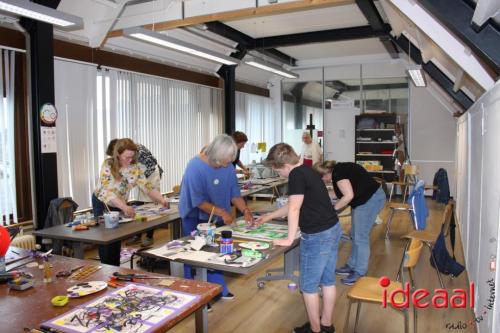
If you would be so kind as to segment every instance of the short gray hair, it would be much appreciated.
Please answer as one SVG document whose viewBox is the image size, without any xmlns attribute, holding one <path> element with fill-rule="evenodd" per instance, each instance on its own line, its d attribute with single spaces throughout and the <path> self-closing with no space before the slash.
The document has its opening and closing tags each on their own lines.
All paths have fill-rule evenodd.
<svg viewBox="0 0 500 333">
<path fill-rule="evenodd" d="M 212 141 L 204 150 L 204 154 L 207 156 L 209 164 L 213 166 L 220 166 L 222 161 L 230 159 L 232 163 L 235 160 L 238 149 L 235 142 L 231 136 L 224 134 L 222 134 L 215 137 Z"/>
</svg>

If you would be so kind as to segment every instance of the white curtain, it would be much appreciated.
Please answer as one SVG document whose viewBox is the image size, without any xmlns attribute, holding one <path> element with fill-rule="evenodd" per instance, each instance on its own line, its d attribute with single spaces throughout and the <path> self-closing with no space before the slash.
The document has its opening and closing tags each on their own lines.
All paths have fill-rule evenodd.
<svg viewBox="0 0 500 333">
<path fill-rule="evenodd" d="M 104 159 L 107 145 L 111 139 L 127 137 L 146 146 L 157 159 L 164 172 L 161 184 L 161 192 L 170 191 L 174 185 L 180 184 L 186 164 L 194 156 L 217 135 L 224 132 L 224 115 L 222 93 L 219 89 L 151 76 L 115 70 L 98 70 L 93 66 L 59 60 L 55 61 L 56 103 L 59 113 L 57 124 L 58 171 L 59 191 L 60 196 L 71 196 L 82 208 L 91 206 L 91 195 L 97 180 L 100 165 Z M 251 143 L 267 142 L 267 151 L 274 144 L 275 120 L 271 99 L 237 92 L 236 127 L 249 136 L 249 145 L 242 151 L 241 158 L 244 163 L 264 157 L 267 153 L 251 154 Z"/>
<path fill-rule="evenodd" d="M 0 102 L 0 212 L 1 224 L 6 225 L 17 222 L 15 171 L 14 140 L 14 86 L 15 74 L 14 70 L 15 60 L 15 51 L 1 50 L 0 57 L 0 90 L 2 98 Z"/>
<path fill-rule="evenodd" d="M 172 80 L 132 73 L 112 70 L 108 70 L 100 72 L 106 82 L 110 81 L 105 86 L 105 94 L 109 99 L 109 104 L 105 107 L 110 116 L 112 125 L 109 139 L 116 137 L 127 137 L 147 147 L 157 159 L 164 172 L 161 182 L 161 191 L 165 192 L 171 190 L 173 186 L 180 184 L 185 167 L 188 161 L 192 158 L 217 135 L 223 132 L 223 120 L 222 91 L 218 89 Z M 132 193 L 132 199 L 136 194 Z"/>
<path fill-rule="evenodd" d="M 273 109 L 272 100 L 269 98 L 238 92 L 236 95 L 236 130 L 244 132 L 247 136 L 249 140 L 246 146 L 241 152 L 240 159 L 245 165 L 254 161 L 259 162 L 261 158 L 265 158 L 271 146 L 275 145 L 275 128 L 280 125 L 275 123 L 275 117 Z M 256 148 L 258 142 L 265 142 L 267 147 L 266 152 L 262 152 L 256 153 L 252 147 Z"/>
<path fill-rule="evenodd" d="M 56 125 L 58 178 L 59 197 L 69 196 L 83 208 L 90 207 L 92 193 L 102 160 L 105 145 L 102 125 L 107 123 L 100 110 L 97 106 L 97 96 L 96 80 L 97 70 L 95 66 L 87 65 L 60 60 L 56 60 L 54 65 L 55 79 L 55 104 L 58 111 L 58 119 Z"/>
</svg>

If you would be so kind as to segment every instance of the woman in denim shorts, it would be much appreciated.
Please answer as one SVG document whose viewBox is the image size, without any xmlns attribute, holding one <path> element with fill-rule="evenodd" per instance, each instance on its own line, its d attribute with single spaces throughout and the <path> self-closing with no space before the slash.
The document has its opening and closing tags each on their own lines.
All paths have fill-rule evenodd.
<svg viewBox="0 0 500 333">
<path fill-rule="evenodd" d="M 290 145 L 281 143 L 272 147 L 266 160 L 265 164 L 270 166 L 283 177 L 288 177 L 288 191 L 289 199 L 287 205 L 271 213 L 264 215 L 257 220 L 256 224 L 261 224 L 275 218 L 288 215 L 288 235 L 286 239 L 275 240 L 273 245 L 282 246 L 291 246 L 295 240 L 300 226 L 300 286 L 307 312 L 309 321 L 303 325 L 294 329 L 294 333 L 301 333 L 320 332 L 333 333 L 335 330 L 332 324 L 332 317 L 336 298 L 335 275 L 338 247 L 341 234 L 341 230 L 336 213 L 332 205 L 326 188 L 319 174 L 309 167 L 303 165 L 298 156 Z M 322 289 L 323 301 L 322 312 L 320 305 L 319 287 Z"/>
</svg>

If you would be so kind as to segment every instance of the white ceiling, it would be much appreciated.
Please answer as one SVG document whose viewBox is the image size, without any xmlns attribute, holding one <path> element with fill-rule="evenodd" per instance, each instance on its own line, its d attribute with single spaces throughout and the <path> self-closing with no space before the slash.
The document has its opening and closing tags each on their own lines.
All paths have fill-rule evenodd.
<svg viewBox="0 0 500 333">
<path fill-rule="evenodd" d="M 325 8 L 277 15 L 260 17 L 235 21 L 224 22 L 235 29 L 253 38 L 258 38 L 265 37 L 317 31 L 369 25 L 362 13 L 356 5 L 341 6 Z"/>
<path fill-rule="evenodd" d="M 307 44 L 295 46 L 278 48 L 278 50 L 299 60 L 321 59 L 328 58 L 349 57 L 362 55 L 386 53 L 386 50 L 378 38 L 369 38 L 367 39 L 321 43 Z"/>
<path fill-rule="evenodd" d="M 183 8 L 181 0 L 156 0 L 123 7 L 127 0 L 61 0 L 58 10 L 82 17 L 85 23 L 84 29 L 70 32 L 56 31 L 57 38 L 69 39 L 92 47 L 99 46 L 109 30 L 148 24 L 155 24 L 166 21 L 220 13 L 226 11 L 253 8 L 255 0 L 185 0 Z M 475 66 L 481 66 L 474 57 L 460 54 L 461 57 L 470 61 L 461 65 L 459 60 L 431 36 L 432 31 L 426 31 L 427 27 L 418 27 L 419 18 L 409 17 L 404 13 L 404 7 L 413 8 L 420 5 L 412 0 L 377 0 L 376 4 L 383 17 L 391 24 L 395 37 L 404 34 L 421 50 L 427 61 L 434 61 L 451 80 L 463 77 L 457 84 L 458 88 L 469 94 L 474 100 L 485 91 L 484 78 L 474 76 L 469 67 L 469 62 L 475 62 Z M 369 25 L 367 21 L 355 3 L 348 5 L 325 7 L 319 9 L 305 10 L 269 16 L 262 16 L 225 21 L 223 23 L 253 38 L 265 37 Z M 310 44 L 277 48 L 282 52 L 297 59 L 300 65 L 312 68 L 324 65 L 341 65 L 371 62 L 391 61 L 385 48 L 377 38 Z M 220 65 L 200 58 L 140 42 L 123 37 L 108 38 L 102 48 L 160 62 L 215 75 Z M 174 29 L 163 32 L 179 39 L 228 55 L 233 51 L 236 43 L 198 28 L 195 35 L 183 29 Z M 239 65 L 236 71 L 237 80 L 265 87 L 270 80 L 275 79 L 272 74 L 246 65 Z M 268 1 L 258 0 L 259 8 L 270 5 Z M 278 3 L 293 2 L 290 0 L 278 0 Z M 465 67 L 466 74 L 461 75 Z M 198 35 L 211 37 L 207 39 Z"/>
</svg>

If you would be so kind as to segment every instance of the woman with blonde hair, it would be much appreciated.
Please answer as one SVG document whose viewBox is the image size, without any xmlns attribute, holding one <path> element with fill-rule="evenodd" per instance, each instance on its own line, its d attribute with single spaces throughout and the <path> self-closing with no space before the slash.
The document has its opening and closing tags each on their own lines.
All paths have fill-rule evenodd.
<svg viewBox="0 0 500 333">
<path fill-rule="evenodd" d="M 153 186 L 146 178 L 144 174 L 144 170 L 137 162 L 137 145 L 130 139 L 119 139 L 114 145 L 112 157 L 105 160 L 102 165 L 97 185 L 92 196 L 92 200 L 93 212 L 96 219 L 101 216 L 107 206 L 111 210 L 122 211 L 125 216 L 134 218 L 135 214 L 133 207 L 127 205 L 127 199 L 129 192 L 134 186 L 138 186 L 145 193 L 154 201 L 168 207 L 169 203 Z M 99 253 L 102 262 L 108 264 L 119 266 L 120 262 L 120 243 L 119 241 L 106 246 L 99 246 Z"/>
<path fill-rule="evenodd" d="M 349 162 L 337 163 L 334 161 L 326 161 L 316 164 L 312 167 L 321 174 L 324 182 L 332 182 L 334 190 L 329 194 L 333 198 L 339 198 L 334 207 L 338 211 L 350 204 L 352 211 L 351 229 L 352 243 L 351 255 L 346 265 L 336 269 L 336 274 L 348 276 L 340 280 L 343 284 L 350 285 L 354 284 L 358 279 L 367 273 L 370 254 L 370 249 L 369 238 L 372 227 L 378 214 L 384 206 L 386 200 L 385 193 L 381 187 L 363 167 L 355 163 Z"/>
</svg>

